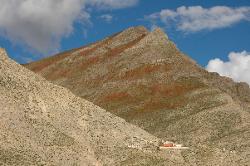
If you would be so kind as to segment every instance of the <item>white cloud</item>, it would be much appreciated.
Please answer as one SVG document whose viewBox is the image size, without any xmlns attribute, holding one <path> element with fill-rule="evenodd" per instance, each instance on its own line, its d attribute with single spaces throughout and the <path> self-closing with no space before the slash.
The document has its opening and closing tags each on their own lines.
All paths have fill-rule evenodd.
<svg viewBox="0 0 250 166">
<path fill-rule="evenodd" d="M 247 82 L 250 86 L 250 53 L 244 51 L 242 52 L 231 52 L 228 57 L 229 57 L 229 61 L 225 62 L 217 58 L 217 59 L 210 60 L 206 68 L 208 71 L 212 72 L 216 72 L 223 76 L 225 76 L 233 78 L 235 81 L 240 82 Z"/>
<path fill-rule="evenodd" d="M 40 52 L 44 53 L 48 51 L 53 51 L 58 48 L 61 38 L 66 36 L 70 34 L 73 30 L 73 22 L 78 19 L 82 19 L 82 21 L 87 21 L 89 18 L 89 14 L 85 12 L 81 12 L 83 7 L 83 1 L 81 0 L 27 0 L 0 0 L 0 35 L 4 36 L 13 42 L 20 43 L 25 43 L 29 47 Z"/>
<path fill-rule="evenodd" d="M 120 9 L 134 6 L 138 4 L 139 0 L 86 0 L 86 3 L 89 5 L 97 7 L 99 9 Z"/>
<path fill-rule="evenodd" d="M 244 20 L 250 21 L 250 7 L 243 7 L 233 8 L 225 6 L 217 6 L 210 8 L 204 8 L 200 6 L 195 6 L 187 7 L 184 6 L 180 7 L 175 10 L 166 9 L 159 11 L 161 12 L 154 13 L 148 16 L 145 16 L 145 19 L 150 21 L 154 24 L 155 24 L 159 21 L 167 26 L 170 26 L 171 24 L 175 24 L 178 30 L 185 32 L 195 32 L 203 30 L 210 30 L 227 27 L 232 26 L 232 25 Z"/>
<path fill-rule="evenodd" d="M 91 23 L 90 19 L 91 15 L 90 10 L 86 10 L 86 5 L 90 8 L 111 9 L 118 9 L 132 6 L 137 4 L 138 0 L 0 0 L 0 36 L 1 36 L 9 40 L 13 43 L 28 47 L 30 51 L 31 50 L 45 54 L 57 51 L 60 47 L 60 43 L 63 38 L 68 36 L 73 33 L 74 27 L 74 22 L 81 22 L 83 27 Z M 110 20 L 111 18 L 106 17 L 106 20 Z M 84 33 L 86 31 L 83 29 Z"/>
<path fill-rule="evenodd" d="M 103 14 L 105 15 L 101 15 L 100 18 L 104 20 L 105 22 L 110 23 L 112 22 L 113 18 L 113 16 L 109 14 Z"/>
</svg>

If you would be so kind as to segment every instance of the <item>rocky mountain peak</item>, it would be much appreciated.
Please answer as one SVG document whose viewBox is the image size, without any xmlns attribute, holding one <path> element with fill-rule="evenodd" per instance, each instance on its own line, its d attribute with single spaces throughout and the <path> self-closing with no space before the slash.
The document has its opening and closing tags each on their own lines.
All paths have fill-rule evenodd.
<svg viewBox="0 0 250 166">
<path fill-rule="evenodd" d="M 136 26 L 138 27 L 132 27 L 127 29 L 112 36 L 108 37 L 105 43 L 106 45 L 106 43 L 110 46 L 108 47 L 116 46 L 114 47 L 121 45 L 127 44 L 131 42 L 133 43 L 134 42 L 141 39 L 146 36 L 150 33 L 145 27 L 141 26 Z"/>
<path fill-rule="evenodd" d="M 155 35 L 156 35 L 160 37 L 164 37 L 168 39 L 168 37 L 164 30 L 159 27 L 157 27 L 151 32 Z"/>
<path fill-rule="evenodd" d="M 163 50 L 158 48 L 161 47 L 167 47 L 168 44 L 172 42 L 168 39 L 168 37 L 164 31 L 160 28 L 156 27 L 158 28 L 155 28 L 152 32 L 148 32 L 142 40 L 138 43 L 138 47 L 143 47 L 147 46 L 151 48 L 153 47 L 160 50 Z"/>
<path fill-rule="evenodd" d="M 159 44 L 166 44 L 169 42 L 168 37 L 164 31 L 160 28 L 159 27 L 155 28 L 152 32 L 148 31 L 144 26 L 139 26 L 135 27 L 132 27 L 125 30 L 110 37 L 107 39 L 110 39 L 110 42 L 115 43 L 118 41 L 120 42 L 118 43 L 126 44 L 130 42 L 136 41 L 138 41 L 138 45 L 139 44 L 150 44 L 154 43 Z"/>
<path fill-rule="evenodd" d="M 197 158 L 197 165 L 206 165 L 206 161 L 213 162 L 209 165 L 216 165 L 218 158 L 225 157 L 222 165 L 228 165 L 235 156 L 232 154 L 237 154 L 238 161 L 248 162 L 247 157 L 250 152 L 248 148 L 250 144 L 249 139 L 244 139 L 249 136 L 249 123 L 250 115 L 248 109 L 250 104 L 249 87 L 243 84 L 239 84 L 218 75 L 211 74 L 195 63 L 192 59 L 181 52 L 167 36 L 162 29 L 157 28 L 150 32 L 143 27 L 132 27 L 89 46 L 43 60 L 26 65 L 26 67 L 38 73 L 47 79 L 57 84 L 69 88 L 75 95 L 85 98 L 112 113 L 121 117 L 160 138 L 182 142 L 197 149 L 196 155 L 191 157 Z M 197 145 L 202 145 L 202 147 L 197 147 Z M 230 153 L 234 151 L 237 153 Z"/>
<path fill-rule="evenodd" d="M 142 26 L 134 26 L 136 27 L 131 27 L 124 31 L 122 32 L 131 31 L 132 33 L 132 31 L 143 34 L 148 34 L 149 32 L 146 27 Z"/>
</svg>

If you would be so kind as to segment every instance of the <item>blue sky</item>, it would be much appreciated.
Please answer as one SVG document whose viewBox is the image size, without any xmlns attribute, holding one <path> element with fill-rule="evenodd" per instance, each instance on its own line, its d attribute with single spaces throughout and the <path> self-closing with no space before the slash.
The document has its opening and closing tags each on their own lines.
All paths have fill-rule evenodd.
<svg viewBox="0 0 250 166">
<path fill-rule="evenodd" d="M 210 62 L 214 65 L 213 60 L 218 59 L 224 64 L 232 63 L 228 55 L 233 52 L 237 53 L 246 52 L 244 56 L 248 57 L 250 49 L 250 0 L 199 0 L 131 0 L 62 0 L 58 8 L 48 0 L 40 0 L 45 3 L 38 4 L 41 2 L 35 3 L 35 0 L 27 0 L 31 3 L 22 3 L 23 0 L 0 0 L 1 4 L 0 9 L 5 12 L 0 13 L 0 47 L 6 48 L 11 57 L 19 63 L 25 63 L 29 61 L 36 60 L 52 55 L 57 52 L 63 51 L 78 47 L 94 42 L 114 33 L 121 31 L 132 26 L 143 25 L 150 29 L 154 26 L 159 26 L 163 28 L 171 40 L 175 42 L 179 49 L 191 57 L 204 67 Z M 202 16 L 199 23 L 186 27 L 187 20 L 193 19 L 193 23 L 197 23 L 196 17 L 189 14 L 193 11 L 199 11 Z M 3 6 L 10 11 L 18 11 L 24 13 L 22 17 L 19 12 L 13 13 L 4 10 Z M 202 26 L 205 17 L 205 23 L 211 21 L 211 25 Z M 247 73 L 250 69 L 250 62 L 244 70 Z M 183 9 L 184 13 L 177 9 L 185 5 Z M 164 10 L 167 11 L 164 16 L 159 13 Z M 11 1 L 18 3 L 18 5 L 9 4 Z M 213 19 L 219 17 L 218 21 L 214 23 Z M 219 7 L 215 12 L 210 9 Z M 217 66 L 213 67 L 216 72 Z M 170 17 L 169 13 L 175 15 Z M 222 6 L 227 8 L 220 8 Z M 9 17 L 9 20 L 5 20 Z M 23 8 L 18 7 L 23 6 Z"/>
</svg>

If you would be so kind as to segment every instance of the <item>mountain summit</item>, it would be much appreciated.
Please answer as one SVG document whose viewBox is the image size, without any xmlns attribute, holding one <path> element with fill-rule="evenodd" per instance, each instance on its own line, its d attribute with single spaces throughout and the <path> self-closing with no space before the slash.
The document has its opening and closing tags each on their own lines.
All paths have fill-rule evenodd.
<svg viewBox="0 0 250 166">
<path fill-rule="evenodd" d="M 25 65 L 29 69 L 41 75 L 52 82 L 70 89 L 74 94 L 90 101 L 112 113 L 121 117 L 160 138 L 184 143 L 193 148 L 193 153 L 183 153 L 186 162 L 191 164 L 204 165 L 226 165 L 233 164 L 233 165 L 250 163 L 249 157 L 250 153 L 249 127 L 250 111 L 250 91 L 249 86 L 245 83 L 236 83 L 231 79 L 219 76 L 217 73 L 210 73 L 205 70 L 189 57 L 181 52 L 160 28 L 157 28 L 151 32 L 140 26 L 141 27 L 133 27 L 97 42 L 90 45 L 69 51 L 35 62 Z"/>
</svg>

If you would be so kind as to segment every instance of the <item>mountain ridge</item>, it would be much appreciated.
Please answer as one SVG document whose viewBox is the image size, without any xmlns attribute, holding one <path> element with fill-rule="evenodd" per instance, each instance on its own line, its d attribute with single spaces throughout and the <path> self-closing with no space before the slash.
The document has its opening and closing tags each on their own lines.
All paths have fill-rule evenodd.
<svg viewBox="0 0 250 166">
<path fill-rule="evenodd" d="M 157 28 L 152 32 L 145 31 L 143 27 L 134 27 L 104 39 L 96 43 L 68 54 L 66 58 L 60 60 L 54 63 L 53 60 L 49 67 L 45 67 L 38 71 L 33 69 L 40 65 L 44 65 L 45 61 L 38 61 L 24 66 L 36 72 L 54 83 L 65 87 L 71 90 L 76 95 L 89 100 L 110 112 L 123 118 L 127 121 L 140 127 L 152 134 L 160 138 L 184 143 L 189 146 L 195 148 L 196 157 L 189 154 L 182 154 L 187 156 L 186 160 L 197 165 L 206 165 L 208 162 L 216 164 L 219 158 L 224 158 L 219 160 L 221 165 L 240 162 L 243 165 L 250 162 L 247 158 L 249 154 L 247 135 L 249 135 L 249 126 L 250 90 L 248 85 L 244 83 L 236 83 L 231 79 L 222 77 L 215 73 L 209 73 L 201 67 L 193 60 L 179 50 L 176 46 L 161 29 Z M 243 138 L 238 138 L 234 133 L 238 133 L 238 136 Z M 231 161 L 231 157 L 236 159 Z M 228 140 L 224 142 L 221 140 Z"/>
<path fill-rule="evenodd" d="M 135 126 L 125 122 L 126 121 L 109 113 L 92 103 L 78 97 L 74 95 L 67 89 L 53 84 L 9 59 L 4 49 L 0 49 L 0 106 L 0 117 L 1 121 L 0 126 L 0 165 L 76 165 L 136 165 L 147 164 L 158 165 L 184 163 L 180 152 L 160 153 L 157 149 L 160 140 L 154 136 Z"/>
</svg>

